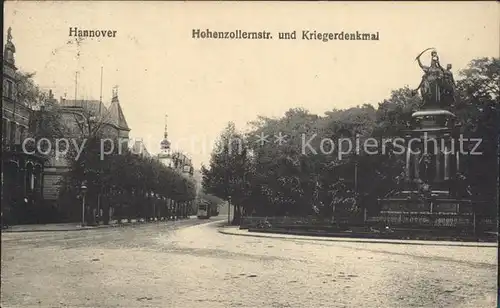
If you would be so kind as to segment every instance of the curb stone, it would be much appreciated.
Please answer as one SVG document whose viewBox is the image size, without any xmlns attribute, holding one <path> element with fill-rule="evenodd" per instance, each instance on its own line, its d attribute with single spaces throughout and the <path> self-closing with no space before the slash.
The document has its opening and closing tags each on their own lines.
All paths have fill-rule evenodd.
<svg viewBox="0 0 500 308">
<path fill-rule="evenodd" d="M 309 236 L 293 235 L 274 233 L 267 234 L 255 232 L 251 232 L 245 231 L 248 233 L 230 231 L 231 227 L 219 228 L 218 232 L 225 235 L 253 237 L 259 237 L 275 239 L 296 240 L 310 240 L 328 242 L 362 243 L 385 244 L 407 245 L 434 246 L 468 247 L 491 248 L 496 248 L 499 246 L 495 243 L 476 244 L 468 243 L 462 243 L 442 242 L 442 243 L 418 241 L 414 240 L 378 240 L 362 239 L 333 237 L 329 238 L 307 235 Z"/>
<path fill-rule="evenodd" d="M 105 225 L 107 226 L 97 227 L 85 227 L 71 228 L 51 229 L 36 229 L 18 230 L 14 230 L 10 229 L 2 230 L 2 233 L 22 233 L 43 232 L 58 232 L 79 231 L 83 231 L 101 229 L 111 228 L 115 227 L 119 227 L 119 225 Z"/>
<path fill-rule="evenodd" d="M 82 231 L 86 231 L 102 229 L 113 228 L 125 227 L 138 225 L 142 225 L 156 223 L 166 222 L 171 220 L 158 220 L 156 221 L 144 221 L 126 222 L 128 223 L 122 222 L 118 222 L 111 224 L 86 227 L 81 227 L 81 226 L 70 228 L 58 228 L 36 229 L 15 230 L 9 229 L 2 229 L 0 233 L 24 233 L 47 232 L 59 232 Z M 180 219 L 176 221 L 180 221 L 189 220 L 189 218 L 184 219 Z"/>
</svg>

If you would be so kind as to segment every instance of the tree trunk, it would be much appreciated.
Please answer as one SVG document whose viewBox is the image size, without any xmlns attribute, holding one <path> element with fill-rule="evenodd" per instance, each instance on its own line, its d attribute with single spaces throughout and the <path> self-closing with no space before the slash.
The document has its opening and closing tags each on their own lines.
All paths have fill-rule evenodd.
<svg viewBox="0 0 500 308">
<path fill-rule="evenodd" d="M 234 214 L 233 218 L 232 225 L 240 225 L 241 221 L 241 209 L 239 205 L 234 204 L 234 211 L 233 209 Z"/>
<path fill-rule="evenodd" d="M 109 194 L 103 194 L 101 200 L 104 201 L 100 204 L 102 204 L 103 216 L 103 224 L 108 225 L 110 220 L 109 210 L 110 206 L 110 201 Z"/>
</svg>

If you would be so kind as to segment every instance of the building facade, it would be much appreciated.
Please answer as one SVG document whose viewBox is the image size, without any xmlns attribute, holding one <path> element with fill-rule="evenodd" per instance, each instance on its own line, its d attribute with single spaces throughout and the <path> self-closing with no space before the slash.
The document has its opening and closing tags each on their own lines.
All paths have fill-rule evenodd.
<svg viewBox="0 0 500 308">
<path fill-rule="evenodd" d="M 159 154 L 157 155 L 157 159 L 161 162 L 166 166 L 181 174 L 189 179 L 193 179 L 193 174 L 194 170 L 191 159 L 185 154 L 179 151 L 172 151 L 171 147 L 171 143 L 168 138 L 168 130 L 167 121 L 168 117 L 166 114 L 165 119 L 164 139 L 161 141 L 160 146 L 161 150 Z"/>
<path fill-rule="evenodd" d="M 144 158 L 150 158 L 152 157 L 150 153 L 148 151 L 145 145 L 143 140 L 142 139 L 140 140 L 135 140 L 134 143 L 130 149 L 130 150 L 132 153 L 133 154 L 138 155 Z"/>
<path fill-rule="evenodd" d="M 130 130 L 119 101 L 117 89 L 116 91 L 114 88 L 111 103 L 107 106 L 99 100 L 71 100 L 60 98 L 60 104 L 61 120 L 68 132 L 68 138 L 78 138 L 90 136 L 97 130 L 103 138 L 120 139 L 120 146 L 128 147 L 129 134 Z M 44 198 L 49 202 L 57 206 L 60 210 L 64 211 L 58 201 L 60 196 L 61 182 L 66 172 L 68 172 L 70 167 L 67 160 L 63 157 L 52 157 L 50 161 L 44 169 Z"/>
<path fill-rule="evenodd" d="M 168 117 L 166 114 L 165 117 L 164 138 L 160 144 L 160 153 L 156 157 L 162 164 L 184 177 L 189 181 L 196 185 L 196 180 L 193 176 L 194 170 L 191 159 L 186 155 L 179 151 L 172 151 L 171 147 L 171 143 L 168 137 L 168 127 L 167 123 Z M 195 203 L 192 201 L 183 205 L 185 211 L 192 214 L 195 213 L 193 206 Z M 177 211 L 174 209 L 178 206 L 173 200 L 167 199 L 167 207 L 173 211 Z"/>
<path fill-rule="evenodd" d="M 157 156 L 157 159 L 166 166 L 168 167 L 172 167 L 172 159 L 171 144 L 168 138 L 168 128 L 167 123 L 168 117 L 169 116 L 165 115 L 165 119 L 164 138 L 160 144 L 160 152 Z"/>
<path fill-rule="evenodd" d="M 37 222 L 37 209 L 42 205 L 43 179 L 43 170 L 44 162 L 43 158 L 35 153 L 31 154 L 23 150 L 23 141 L 27 136 L 33 111 L 27 103 L 19 99 L 17 71 L 14 55 L 16 50 L 12 40 L 11 28 L 9 27 L 7 41 L 4 47 L 3 66 L 2 118 L 2 166 L 1 170 L 2 186 L 2 216 L 6 219 L 6 223 L 26 223 Z"/>
</svg>

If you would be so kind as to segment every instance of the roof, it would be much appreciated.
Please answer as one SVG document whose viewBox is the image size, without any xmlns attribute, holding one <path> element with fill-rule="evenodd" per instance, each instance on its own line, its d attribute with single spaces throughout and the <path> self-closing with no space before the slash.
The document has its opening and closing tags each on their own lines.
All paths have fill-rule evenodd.
<svg viewBox="0 0 500 308">
<path fill-rule="evenodd" d="M 82 108 L 92 116 L 96 117 L 101 118 L 104 123 L 113 125 L 123 130 L 130 130 L 130 129 L 127 123 L 121 107 L 117 98 L 113 98 L 113 100 L 110 106 L 106 107 L 103 103 L 98 100 L 69 100 L 61 98 L 60 104 L 62 107 L 73 108 Z"/>
<path fill-rule="evenodd" d="M 166 140 L 168 139 L 163 139 L 165 140 L 162 140 L 160 144 L 162 150 L 163 149 L 170 149 L 170 145 L 171 145 L 170 141 Z"/>
<path fill-rule="evenodd" d="M 124 116 L 123 111 L 119 102 L 118 97 L 114 97 L 109 108 L 109 117 L 113 124 L 121 129 L 126 130 L 130 130 L 130 129 Z"/>
<path fill-rule="evenodd" d="M 456 116 L 452 113 L 446 110 L 438 109 L 434 109 L 436 110 L 423 110 L 415 112 L 412 115 L 412 117 L 431 116 L 436 116 L 445 115 L 453 117 L 455 117 Z"/>
<path fill-rule="evenodd" d="M 150 155 L 145 146 L 143 141 L 141 140 L 136 140 L 133 145 L 131 149 L 131 151 L 135 154 L 141 155 L 146 157 L 150 157 Z"/>
<path fill-rule="evenodd" d="M 74 107 L 78 108 L 78 107 L 82 108 L 88 112 L 93 116 L 105 115 L 109 112 L 105 105 L 101 102 L 98 100 L 69 100 L 62 98 L 64 99 L 61 99 L 60 105 L 64 107 Z"/>
<path fill-rule="evenodd" d="M 176 152 L 171 156 L 175 159 L 178 159 L 184 165 L 191 165 L 191 158 L 190 158 L 185 154 L 181 152 Z"/>
</svg>

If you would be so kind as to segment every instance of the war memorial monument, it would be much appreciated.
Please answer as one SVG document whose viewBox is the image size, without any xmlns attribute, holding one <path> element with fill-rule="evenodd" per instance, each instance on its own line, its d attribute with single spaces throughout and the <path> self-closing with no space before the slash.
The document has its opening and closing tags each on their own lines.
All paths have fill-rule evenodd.
<svg viewBox="0 0 500 308">
<path fill-rule="evenodd" d="M 431 61 L 429 66 L 422 64 L 421 57 L 426 50 L 415 58 L 424 73 L 420 84 L 413 94 L 419 91 L 423 101 L 422 107 L 411 115 L 411 121 L 405 135 L 406 143 L 406 149 L 405 180 L 400 190 L 378 200 L 381 207 L 380 215 L 374 219 L 389 226 L 396 226 L 419 229 L 426 228 L 432 229 L 437 233 L 467 234 L 471 235 L 476 233 L 479 220 L 471 196 L 470 190 L 467 186 L 462 168 L 461 162 L 469 153 L 463 150 L 468 148 L 467 141 L 461 138 L 460 124 L 452 110 L 456 99 L 455 92 L 455 83 L 450 64 L 445 68 L 441 65 L 437 51 L 433 50 L 431 54 Z M 476 159 L 481 157 L 471 157 Z"/>
</svg>

